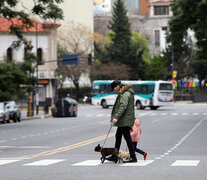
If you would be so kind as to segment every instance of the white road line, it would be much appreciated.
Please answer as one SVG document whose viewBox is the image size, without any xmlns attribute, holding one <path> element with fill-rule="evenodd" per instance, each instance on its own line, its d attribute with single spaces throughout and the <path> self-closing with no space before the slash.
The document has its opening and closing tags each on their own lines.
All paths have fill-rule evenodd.
<svg viewBox="0 0 207 180">
<path fill-rule="evenodd" d="M 0 141 L 0 143 L 3 143 L 9 141 L 7 140 L 4 140 Z"/>
<path fill-rule="evenodd" d="M 127 163 L 120 166 L 145 166 L 153 162 L 155 160 L 138 160 L 138 162 L 134 163 Z"/>
<path fill-rule="evenodd" d="M 182 115 L 189 115 L 189 113 L 182 113 Z"/>
<path fill-rule="evenodd" d="M 28 149 L 26 148 L 30 149 L 34 149 L 45 148 L 52 148 L 49 146 L 0 146 L 0 148 L 16 148 L 14 149 L 19 148 L 21 149 L 22 148 Z"/>
<path fill-rule="evenodd" d="M 105 115 L 104 114 L 97 114 L 96 117 L 100 117 Z"/>
<path fill-rule="evenodd" d="M 46 166 L 57 163 L 64 161 L 66 160 L 64 159 L 46 159 L 38 161 L 37 161 L 30 163 L 25 164 L 22 166 Z"/>
<path fill-rule="evenodd" d="M 193 113 L 193 115 L 199 115 L 199 113 Z"/>
<path fill-rule="evenodd" d="M 178 113 L 171 113 L 171 115 L 176 116 L 174 115 L 178 115 Z"/>
<path fill-rule="evenodd" d="M 86 117 L 91 117 L 92 115 L 93 114 L 90 114 L 86 115 Z"/>
<path fill-rule="evenodd" d="M 16 162 L 21 160 L 13 160 L 9 159 L 11 160 L 0 160 L 0 165 L 8 164 L 11 163 Z"/>
<path fill-rule="evenodd" d="M 197 166 L 200 161 L 198 160 L 177 160 L 172 164 L 170 165 L 172 166 Z"/>
<path fill-rule="evenodd" d="M 203 113 L 203 115 L 207 115 L 207 113 Z"/>
<path fill-rule="evenodd" d="M 101 164 L 101 161 L 99 160 L 87 160 L 85 161 L 71 165 L 74 166 L 96 166 Z"/>
<path fill-rule="evenodd" d="M 154 113 L 150 114 L 150 116 L 156 116 L 157 114 L 158 113 Z"/>
</svg>

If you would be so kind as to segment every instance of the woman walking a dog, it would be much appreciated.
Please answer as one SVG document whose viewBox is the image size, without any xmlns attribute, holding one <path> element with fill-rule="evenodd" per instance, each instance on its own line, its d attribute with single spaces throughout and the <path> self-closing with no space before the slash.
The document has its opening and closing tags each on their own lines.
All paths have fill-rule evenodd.
<svg viewBox="0 0 207 180">
<path fill-rule="evenodd" d="M 111 121 L 115 127 L 117 125 L 117 129 L 115 137 L 116 137 L 115 143 L 115 147 L 119 150 L 121 145 L 122 135 L 123 135 L 127 143 L 128 148 L 130 153 L 130 158 L 122 162 L 125 162 L 123 163 L 133 162 L 137 162 L 137 160 L 134 149 L 131 137 L 130 132 L 131 127 L 134 125 L 135 116 L 134 107 L 134 92 L 130 85 L 129 84 L 125 85 L 121 84 L 121 81 L 117 80 L 116 80 L 111 83 L 111 87 L 118 95 L 112 110 L 111 117 Z M 117 162 L 117 158 L 113 155 L 105 159 L 108 159 L 106 160 Z"/>
</svg>

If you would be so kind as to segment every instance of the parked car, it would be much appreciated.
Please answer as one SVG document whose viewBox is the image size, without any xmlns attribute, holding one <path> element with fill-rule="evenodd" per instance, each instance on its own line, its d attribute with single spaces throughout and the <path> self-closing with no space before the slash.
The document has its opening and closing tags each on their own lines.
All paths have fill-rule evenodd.
<svg viewBox="0 0 207 180">
<path fill-rule="evenodd" d="M 0 121 L 4 123 L 7 122 L 9 123 L 10 121 L 9 110 L 8 110 L 3 102 L 0 102 Z"/>
<path fill-rule="evenodd" d="M 15 122 L 18 122 L 16 121 L 20 122 L 21 120 L 21 111 L 17 105 L 16 105 L 15 101 L 6 101 L 5 104 L 6 104 L 6 108 L 9 110 L 9 114 L 10 118 L 11 119 Z"/>
</svg>

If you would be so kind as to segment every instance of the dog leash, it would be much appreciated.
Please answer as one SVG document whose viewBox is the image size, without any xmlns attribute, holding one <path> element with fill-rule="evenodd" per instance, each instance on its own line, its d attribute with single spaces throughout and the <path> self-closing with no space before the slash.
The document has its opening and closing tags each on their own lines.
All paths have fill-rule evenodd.
<svg viewBox="0 0 207 180">
<path fill-rule="evenodd" d="M 111 130 L 112 126 L 112 123 L 111 125 L 108 132 L 104 142 L 102 147 L 104 147 L 106 141 Z"/>
</svg>

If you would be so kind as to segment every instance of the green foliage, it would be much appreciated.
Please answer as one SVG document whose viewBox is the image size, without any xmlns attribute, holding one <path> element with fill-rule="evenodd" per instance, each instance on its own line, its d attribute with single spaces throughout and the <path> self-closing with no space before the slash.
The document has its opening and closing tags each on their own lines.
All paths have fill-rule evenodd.
<svg viewBox="0 0 207 180">
<path fill-rule="evenodd" d="M 160 56 L 155 56 L 152 60 L 150 64 L 148 65 L 146 69 L 145 76 L 147 80 L 167 80 L 168 70 L 166 66 L 167 60 L 167 58 L 165 57 L 163 57 L 159 55 Z"/>
<path fill-rule="evenodd" d="M 195 33 L 196 43 L 197 49 L 196 47 L 197 52 L 195 54 L 192 65 L 194 65 L 193 67 L 194 71 L 198 76 L 200 78 L 205 78 L 207 70 L 205 65 L 207 61 L 206 51 L 207 47 L 207 23 L 206 19 L 207 17 L 206 13 L 207 7 L 207 1 L 199 0 L 177 0 L 173 2 L 171 7 L 173 12 L 173 16 L 169 22 L 169 34 L 167 39 L 170 43 L 172 47 L 171 48 L 175 53 L 175 60 L 180 60 L 180 58 L 186 51 L 187 53 L 186 48 L 188 41 L 188 31 L 191 30 Z M 200 69 L 195 69 L 195 67 L 202 67 L 202 73 Z M 183 64 L 179 64 L 180 67 Z"/>
<path fill-rule="evenodd" d="M 128 66 L 129 78 L 129 79 L 133 80 L 132 79 L 136 80 L 137 79 L 145 79 L 144 75 L 145 73 L 146 63 L 149 63 L 150 61 L 149 54 L 149 50 L 148 46 L 147 41 L 144 37 L 137 32 L 131 32 L 130 43 L 130 49 L 127 53 L 128 58 L 125 63 L 118 62 L 114 62 L 119 65 L 124 64 Z M 106 34 L 103 47 L 99 46 L 96 43 L 95 46 L 95 58 L 99 60 L 100 60 L 100 62 L 98 66 L 100 68 L 106 64 L 108 64 L 107 57 L 108 52 L 106 49 L 106 48 L 109 43 L 110 45 L 112 41 L 111 36 L 111 34 L 116 34 L 112 31 L 108 31 Z M 103 80 L 102 74 L 101 76 L 99 76 L 102 77 Z"/>
<path fill-rule="evenodd" d="M 12 100 L 16 100 L 19 97 L 25 94 L 26 91 L 31 91 L 32 88 L 33 90 L 33 85 L 34 85 L 36 81 L 35 78 L 28 78 L 27 71 L 28 73 L 31 69 L 31 67 L 27 65 L 24 65 L 28 62 L 20 63 L 11 63 L 1 62 L 0 65 L 0 85 L 1 83 L 0 90 L 0 101 Z M 22 86 L 26 86 L 24 88 L 20 87 Z"/>
<path fill-rule="evenodd" d="M 33 25 L 32 21 L 29 18 L 37 15 L 38 16 L 43 19 L 46 20 L 46 19 L 50 19 L 54 20 L 63 19 L 63 13 L 62 9 L 59 8 L 57 4 L 61 3 L 64 1 L 62 0 L 40 0 L 36 1 L 30 0 L 30 1 L 35 4 L 30 12 L 23 10 L 19 10 L 19 12 L 16 8 L 21 2 L 17 0 L 1 0 L 0 3 L 0 11 L 2 16 L 9 19 L 12 18 L 19 18 L 23 20 L 24 26 L 27 25 L 27 27 L 32 27 Z M 21 41 L 25 41 L 22 34 L 22 27 L 18 26 L 18 27 L 13 24 L 12 24 L 10 28 L 11 28 L 11 32 L 15 34 Z"/>
<path fill-rule="evenodd" d="M 70 94 L 70 97 L 74 99 L 76 99 L 76 88 L 74 87 L 70 88 L 66 88 L 58 89 L 59 96 L 60 98 L 63 97 L 67 97 L 67 94 Z M 80 99 L 83 99 L 85 95 L 86 96 L 91 97 L 91 87 L 84 86 L 86 87 L 80 87 Z"/>
<path fill-rule="evenodd" d="M 112 19 L 109 23 L 109 24 L 108 28 L 114 32 L 115 33 L 110 33 L 111 44 L 106 45 L 107 56 L 107 60 L 109 61 L 113 61 L 121 64 L 125 64 L 128 62 L 130 49 L 131 28 L 130 25 L 131 27 L 129 20 L 127 16 L 127 11 L 124 5 L 124 4 L 123 0 L 117 0 L 114 5 L 113 10 Z"/>
</svg>

